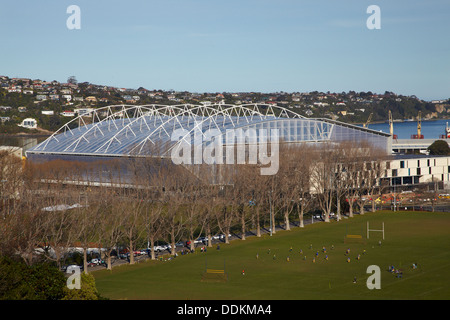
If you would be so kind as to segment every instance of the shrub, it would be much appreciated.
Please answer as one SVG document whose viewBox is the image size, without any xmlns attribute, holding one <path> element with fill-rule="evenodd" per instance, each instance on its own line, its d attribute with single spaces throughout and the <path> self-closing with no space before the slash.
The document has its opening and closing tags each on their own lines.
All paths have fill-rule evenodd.
<svg viewBox="0 0 450 320">
<path fill-rule="evenodd" d="M 81 273 L 81 289 L 68 289 L 67 287 L 64 289 L 65 293 L 63 300 L 97 300 L 102 299 L 99 294 L 96 287 L 95 282 L 95 278 L 91 274 Z"/>
<path fill-rule="evenodd" d="M 66 285 L 66 280 L 64 275 L 54 265 L 47 263 L 40 263 L 29 267 L 20 261 L 16 261 L 7 257 L 0 257 L 0 299 L 5 300 L 58 300 L 64 298 L 64 289 Z"/>
</svg>

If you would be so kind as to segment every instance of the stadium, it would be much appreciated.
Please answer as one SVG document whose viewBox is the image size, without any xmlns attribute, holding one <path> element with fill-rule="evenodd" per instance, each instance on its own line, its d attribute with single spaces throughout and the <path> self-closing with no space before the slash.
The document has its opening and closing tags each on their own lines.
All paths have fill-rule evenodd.
<svg viewBox="0 0 450 320">
<path fill-rule="evenodd" d="M 254 130 L 257 136 L 255 141 L 260 142 L 270 130 L 277 129 L 279 140 L 283 143 L 308 143 L 317 144 L 327 142 L 335 143 L 343 141 L 358 142 L 367 141 L 372 147 L 391 152 L 392 139 L 389 134 L 324 118 L 306 118 L 288 109 L 267 104 L 228 105 L 224 104 L 202 105 L 115 105 L 91 110 L 79 115 L 64 125 L 44 141 L 25 152 L 27 159 L 33 162 L 41 162 L 55 160 L 63 160 L 87 162 L 113 160 L 126 160 L 143 158 L 170 159 L 177 147 L 184 143 L 206 147 L 211 143 L 211 139 L 205 139 L 205 135 L 212 130 L 218 131 L 223 147 L 230 143 L 226 138 L 226 132 L 232 130 Z"/>
</svg>

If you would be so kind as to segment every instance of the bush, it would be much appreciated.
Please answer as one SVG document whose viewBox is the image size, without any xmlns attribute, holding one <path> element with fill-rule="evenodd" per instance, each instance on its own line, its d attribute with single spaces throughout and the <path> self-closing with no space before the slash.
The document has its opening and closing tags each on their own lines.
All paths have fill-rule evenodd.
<svg viewBox="0 0 450 320">
<path fill-rule="evenodd" d="M 32 299 L 34 293 L 32 289 L 24 279 L 28 272 L 27 267 L 23 264 L 17 263 L 7 258 L 0 258 L 0 300 L 15 300 Z"/>
<path fill-rule="evenodd" d="M 99 294 L 96 287 L 95 283 L 95 279 L 91 274 L 81 273 L 81 289 L 71 289 L 65 288 L 65 296 L 62 300 L 97 300 L 102 299 Z"/>
<path fill-rule="evenodd" d="M 66 286 L 66 278 L 55 266 L 48 263 L 40 263 L 30 267 L 20 261 L 16 261 L 7 257 L 0 257 L 0 299 L 5 300 L 58 300 L 63 298 L 65 293 L 64 289 Z"/>
<path fill-rule="evenodd" d="M 0 300 L 94 300 L 105 299 L 99 295 L 96 287 L 94 277 L 89 274 L 81 273 L 81 289 L 67 289 L 67 277 L 53 264 L 46 262 L 40 262 L 30 267 L 21 261 L 18 261 L 8 257 L 0 257 Z"/>
</svg>

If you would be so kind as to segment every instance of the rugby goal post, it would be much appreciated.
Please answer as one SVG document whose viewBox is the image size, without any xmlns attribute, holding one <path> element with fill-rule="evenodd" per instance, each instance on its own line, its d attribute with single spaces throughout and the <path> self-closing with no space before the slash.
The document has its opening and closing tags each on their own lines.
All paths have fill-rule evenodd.
<svg viewBox="0 0 450 320">
<path fill-rule="evenodd" d="M 384 222 L 382 222 L 382 229 L 370 229 L 370 225 L 368 220 L 367 222 L 367 239 L 369 239 L 370 233 L 371 232 L 378 232 L 382 233 L 382 239 L 385 240 L 385 233 Z"/>
</svg>

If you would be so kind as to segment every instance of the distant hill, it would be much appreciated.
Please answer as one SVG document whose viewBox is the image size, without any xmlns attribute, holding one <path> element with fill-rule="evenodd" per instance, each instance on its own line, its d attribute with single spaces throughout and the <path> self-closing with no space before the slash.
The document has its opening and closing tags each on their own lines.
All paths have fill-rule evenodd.
<svg viewBox="0 0 450 320">
<path fill-rule="evenodd" d="M 0 76 L 0 116 L 3 120 L 0 125 L 0 133 L 23 131 L 14 127 L 24 119 L 29 117 L 37 120 L 39 128 L 51 131 L 56 130 L 71 119 L 66 111 L 72 111 L 77 108 L 87 107 L 96 108 L 116 104 L 174 104 L 198 104 L 208 101 L 212 103 L 222 102 L 228 104 L 246 104 L 257 103 L 272 104 L 287 108 L 306 117 L 321 117 L 330 118 L 349 123 L 364 123 L 370 118 L 372 122 L 387 121 L 390 110 L 394 119 L 415 119 L 420 111 L 423 119 L 447 119 L 450 115 L 450 99 L 445 100 L 425 101 L 419 99 L 415 96 L 406 96 L 387 91 L 382 94 L 370 92 L 357 92 L 353 91 L 337 93 L 315 91 L 311 92 L 271 92 L 267 93 L 255 92 L 214 92 L 196 93 L 185 91 L 147 89 L 142 87 L 135 89 L 122 88 L 92 84 L 88 82 L 77 83 L 75 76 L 69 77 L 66 84 L 55 81 L 34 80 L 25 78 L 10 78 L 6 76 Z"/>
</svg>

